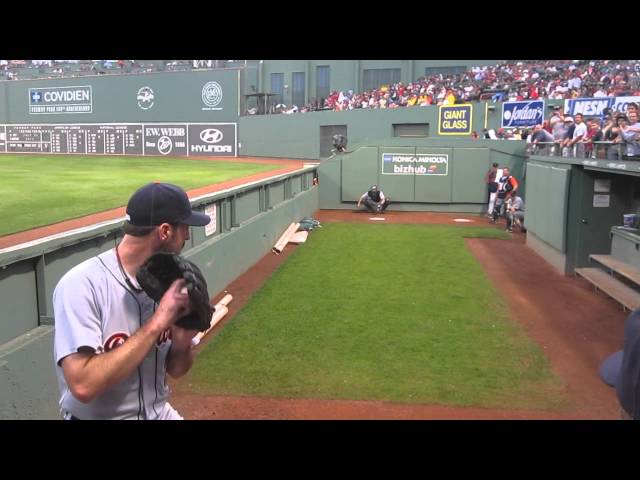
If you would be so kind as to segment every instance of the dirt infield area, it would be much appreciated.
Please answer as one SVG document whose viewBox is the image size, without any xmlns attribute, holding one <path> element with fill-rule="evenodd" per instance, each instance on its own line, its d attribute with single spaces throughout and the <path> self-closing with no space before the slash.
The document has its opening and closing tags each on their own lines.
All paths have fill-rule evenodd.
<svg viewBox="0 0 640 480">
<path fill-rule="evenodd" d="M 601 362 L 622 345 L 623 323 L 626 316 L 618 303 L 595 291 L 584 279 L 562 276 L 525 244 L 525 234 L 516 232 L 510 240 L 468 239 L 467 245 L 497 287 L 504 295 L 512 315 L 547 356 L 554 372 L 562 381 L 574 405 L 569 411 L 507 410 L 450 407 L 434 405 L 407 405 L 383 402 L 273 398 L 203 395 L 189 393 L 188 379 L 172 382 L 171 404 L 187 419 L 619 419 L 619 409 L 615 392 L 600 381 L 597 371 Z M 361 212 L 326 210 L 317 212 L 314 216 L 322 222 L 373 222 L 372 218 L 385 218 L 376 222 L 399 223 L 439 224 L 504 228 L 504 225 L 492 225 L 479 215 L 407 212 L 391 212 L 375 216 Z M 288 245 L 281 256 L 267 254 L 258 263 L 227 287 L 235 297 L 229 306 L 229 313 L 205 340 L 209 341 L 247 302 L 251 296 L 295 249 L 305 247 Z M 465 219 L 471 222 L 455 222 L 454 219 Z"/>
<path fill-rule="evenodd" d="M 32 241 L 56 234 L 124 217 L 125 213 L 125 206 L 118 208 L 101 212 L 94 214 L 8 235 L 0 236 L 0 249 Z M 224 190 L 297 170 L 303 167 L 305 162 L 301 160 L 262 157 L 258 158 L 246 157 L 221 157 L 211 158 L 205 157 L 197 160 L 206 161 L 222 161 L 240 163 L 270 163 L 280 165 L 281 168 L 212 185 L 188 191 L 189 199 L 199 196 Z"/>
</svg>

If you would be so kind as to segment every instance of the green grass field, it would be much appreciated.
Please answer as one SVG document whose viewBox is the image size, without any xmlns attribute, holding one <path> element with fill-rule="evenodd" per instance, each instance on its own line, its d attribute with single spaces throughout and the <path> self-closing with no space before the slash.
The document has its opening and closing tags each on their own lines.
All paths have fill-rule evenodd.
<svg viewBox="0 0 640 480">
<path fill-rule="evenodd" d="M 238 315 L 202 350 L 188 378 L 195 392 L 204 393 L 333 399 L 383 400 L 392 402 L 504 408 L 558 409 L 571 404 L 541 351 L 509 316 L 506 304 L 465 245 L 463 236 L 506 238 L 505 233 L 494 229 L 413 225 L 329 224 L 311 233 L 307 242 L 298 248 Z"/>
<path fill-rule="evenodd" d="M 135 190 L 144 184 L 156 180 L 176 184 L 187 190 L 267 171 L 279 167 L 273 164 L 219 162 L 159 157 L 28 155 L 0 155 L 0 197 L 2 201 L 0 212 L 0 236 L 126 205 L 128 199 Z"/>
</svg>

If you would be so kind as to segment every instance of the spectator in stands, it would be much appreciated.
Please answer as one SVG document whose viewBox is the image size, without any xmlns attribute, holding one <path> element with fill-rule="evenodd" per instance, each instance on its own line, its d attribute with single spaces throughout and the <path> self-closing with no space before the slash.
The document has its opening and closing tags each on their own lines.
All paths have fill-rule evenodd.
<svg viewBox="0 0 640 480">
<path fill-rule="evenodd" d="M 390 204 L 390 199 L 384 195 L 384 193 L 376 185 L 372 185 L 369 191 L 365 192 L 359 199 L 357 205 L 359 209 L 363 202 L 365 206 L 371 213 L 383 213 Z"/>
<path fill-rule="evenodd" d="M 584 146 L 581 142 L 584 137 L 587 133 L 587 126 L 583 120 L 583 116 L 580 112 L 575 115 L 575 122 L 572 136 L 570 137 L 566 143 L 566 147 L 568 147 L 569 152 L 570 156 L 580 157 L 584 157 Z"/>
<path fill-rule="evenodd" d="M 439 74 L 420 78 L 407 84 L 400 82 L 378 88 L 366 93 L 370 95 L 370 102 L 363 104 L 357 93 L 349 97 L 349 105 L 330 103 L 328 107 L 337 110 L 364 108 L 395 108 L 409 106 L 422 106 L 435 103 L 441 105 L 453 102 L 483 100 L 491 99 L 494 101 L 508 99 L 517 100 L 541 98 L 562 99 L 593 96 L 593 94 L 604 95 L 630 95 L 637 91 L 640 95 L 640 64 L 635 61 L 619 61 L 615 63 L 608 61 L 545 61 L 511 62 L 479 68 L 474 66 L 470 71 L 460 74 L 447 75 Z M 381 102 L 384 93 L 390 93 L 390 98 Z M 416 100 L 410 97 L 415 94 Z"/>
<path fill-rule="evenodd" d="M 562 122 L 563 120 L 563 116 L 564 116 L 560 106 L 555 106 L 551 115 L 549 119 L 549 125 L 553 131 L 553 128 L 557 122 Z"/>
<path fill-rule="evenodd" d="M 485 129 L 483 130 L 484 134 L 484 138 L 486 139 L 490 139 L 495 140 L 499 139 L 499 138 L 496 131 L 493 129 Z"/>
<path fill-rule="evenodd" d="M 553 137 L 553 141 L 557 144 L 554 148 L 554 150 L 557 154 L 561 153 L 562 144 L 567 135 L 569 126 L 570 124 L 565 122 L 565 117 L 561 110 L 557 109 L 559 110 L 555 110 L 549 121 L 551 128 L 551 132 Z"/>
<path fill-rule="evenodd" d="M 584 143 L 584 154 L 585 158 L 604 158 L 604 150 L 601 146 L 596 150 L 594 142 L 600 142 L 603 140 L 603 136 L 599 120 L 596 118 L 591 118 L 587 120 L 587 131 L 581 142 Z"/>
<path fill-rule="evenodd" d="M 610 112 L 605 115 L 603 123 L 602 132 L 604 141 L 613 141 L 617 136 L 619 131 L 618 122 L 618 117 L 616 114 L 615 116 Z"/>
<path fill-rule="evenodd" d="M 443 102 L 444 105 L 452 105 L 456 103 L 456 97 L 453 92 L 453 90 L 449 89 L 447 93 Z"/>
<path fill-rule="evenodd" d="M 573 118 L 570 116 L 565 116 L 563 121 L 565 128 L 564 136 L 561 140 L 560 144 L 562 156 L 568 156 L 568 143 L 572 140 L 574 131 L 575 131 L 575 126 Z"/>
<path fill-rule="evenodd" d="M 608 93 L 604 87 L 601 84 L 595 92 L 594 92 L 592 96 L 595 98 L 606 97 L 608 96 Z"/>
<path fill-rule="evenodd" d="M 640 160 L 640 124 L 638 121 L 638 115 L 637 110 L 629 113 L 628 116 L 628 123 L 625 121 L 622 122 L 620 128 L 620 136 L 623 143 L 623 159 L 628 160 Z"/>
<path fill-rule="evenodd" d="M 606 158 L 612 160 L 618 159 L 622 154 L 622 146 L 623 140 L 621 136 L 621 127 L 627 125 L 628 121 L 627 117 L 623 113 L 618 112 L 613 115 L 613 118 L 610 123 L 606 124 L 603 130 L 603 137 L 605 141 L 612 142 L 608 148 Z"/>
<path fill-rule="evenodd" d="M 547 145 L 543 145 L 546 143 L 554 143 L 554 136 L 543 128 L 540 124 L 534 127 L 533 133 L 530 137 L 530 143 L 534 146 L 535 150 L 541 150 L 547 148 Z M 542 145 L 539 144 L 542 143 Z"/>
</svg>

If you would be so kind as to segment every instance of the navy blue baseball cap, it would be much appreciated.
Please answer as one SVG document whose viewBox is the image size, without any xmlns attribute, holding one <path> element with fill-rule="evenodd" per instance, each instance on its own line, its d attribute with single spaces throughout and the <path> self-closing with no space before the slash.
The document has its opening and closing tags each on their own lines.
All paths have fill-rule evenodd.
<svg viewBox="0 0 640 480">
<path fill-rule="evenodd" d="M 208 215 L 192 211 L 191 204 L 185 191 L 176 185 L 166 183 L 154 182 L 143 186 L 132 195 L 127 205 L 126 211 L 129 224 L 136 226 L 155 226 L 164 223 L 178 223 L 193 226 L 205 226 L 212 220 Z"/>
<path fill-rule="evenodd" d="M 623 354 L 623 350 L 620 350 L 609 356 L 601 365 L 599 369 L 599 374 L 604 383 L 605 383 L 611 387 L 615 387 L 617 383 L 622 363 Z"/>
<path fill-rule="evenodd" d="M 623 350 L 616 352 L 608 357 L 602 364 L 599 369 L 600 378 L 608 385 L 615 388 L 619 402 L 626 412 L 635 419 L 640 418 L 640 398 L 638 394 L 640 386 L 640 309 L 635 309 L 625 321 L 624 332 Z"/>
</svg>

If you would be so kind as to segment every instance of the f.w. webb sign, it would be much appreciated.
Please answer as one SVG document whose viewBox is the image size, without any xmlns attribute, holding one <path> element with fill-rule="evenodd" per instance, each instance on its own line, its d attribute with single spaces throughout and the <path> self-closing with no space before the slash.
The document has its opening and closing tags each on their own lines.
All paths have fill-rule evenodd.
<svg viewBox="0 0 640 480">
<path fill-rule="evenodd" d="M 236 156 L 236 123 L 213 123 L 201 124 L 191 123 L 189 124 L 144 124 L 144 138 L 145 154 L 176 156 Z"/>
</svg>

